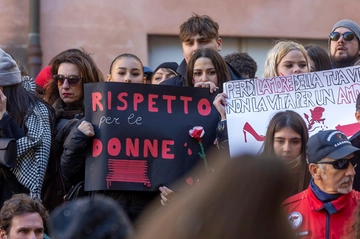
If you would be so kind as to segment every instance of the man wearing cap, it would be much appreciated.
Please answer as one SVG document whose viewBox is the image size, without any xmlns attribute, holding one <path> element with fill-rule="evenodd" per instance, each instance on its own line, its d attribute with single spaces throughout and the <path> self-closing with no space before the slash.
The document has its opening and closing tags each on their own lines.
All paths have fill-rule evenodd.
<svg viewBox="0 0 360 239">
<path fill-rule="evenodd" d="M 283 204 L 290 223 L 298 236 L 306 236 L 306 238 L 340 238 L 351 235 L 351 227 L 354 221 L 353 215 L 360 197 L 360 193 L 352 189 L 353 182 L 355 174 L 355 168 L 358 161 L 354 153 L 360 150 L 359 148 L 354 147 L 342 132 L 335 130 L 327 130 L 321 131 L 311 137 L 307 144 L 307 150 L 309 169 L 312 176 L 308 189 L 285 200 Z"/>
<path fill-rule="evenodd" d="M 219 36 L 218 30 L 220 26 L 212 18 L 206 15 L 202 15 L 193 14 L 193 16 L 191 17 L 180 26 L 180 32 L 179 37 L 182 43 L 182 47 L 183 51 L 184 59 L 180 64 L 177 70 L 178 75 L 172 78 L 166 80 L 159 84 L 170 85 L 183 86 L 185 85 L 186 67 L 188 62 L 195 51 L 201 49 L 210 48 L 219 52 L 222 48 L 222 40 Z M 227 64 L 228 69 L 232 80 L 236 80 L 243 79 L 243 76 L 234 68 L 229 64 Z"/>
<path fill-rule="evenodd" d="M 355 21 L 344 19 L 337 22 L 333 27 L 329 36 L 329 44 L 330 58 L 334 69 L 335 68 L 339 68 L 353 66 L 356 60 L 359 59 L 360 51 L 360 27 Z"/>
</svg>

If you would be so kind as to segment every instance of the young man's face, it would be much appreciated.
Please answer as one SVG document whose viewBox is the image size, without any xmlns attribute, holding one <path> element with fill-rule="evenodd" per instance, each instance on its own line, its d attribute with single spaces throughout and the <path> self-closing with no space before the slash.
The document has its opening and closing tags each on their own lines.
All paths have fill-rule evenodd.
<svg viewBox="0 0 360 239">
<path fill-rule="evenodd" d="M 222 40 L 221 38 L 215 39 L 211 39 L 204 37 L 206 36 L 201 36 L 199 34 L 192 36 L 187 39 L 183 42 L 182 43 L 183 52 L 185 60 L 188 63 L 189 60 L 193 54 L 196 50 L 201 49 L 210 48 L 219 51 L 222 49 Z"/>
<path fill-rule="evenodd" d="M 43 221 L 39 213 L 25 213 L 25 214 L 14 216 L 13 217 L 11 221 L 11 227 L 8 235 L 3 231 L 1 231 L 0 235 L 1 239 L 34 239 L 39 239 L 44 237 L 44 228 Z"/>
<path fill-rule="evenodd" d="M 330 43 L 330 56 L 332 63 L 336 65 L 337 67 L 341 67 L 350 66 L 353 61 L 357 59 L 360 55 L 360 52 L 359 41 L 356 36 L 351 40 L 346 40 L 344 39 L 344 35 L 340 35 L 339 39 L 337 40 L 331 40 Z M 347 32 L 351 32 L 351 30 L 347 28 L 344 27 L 340 27 L 333 31 L 338 33 L 343 34 Z"/>
</svg>

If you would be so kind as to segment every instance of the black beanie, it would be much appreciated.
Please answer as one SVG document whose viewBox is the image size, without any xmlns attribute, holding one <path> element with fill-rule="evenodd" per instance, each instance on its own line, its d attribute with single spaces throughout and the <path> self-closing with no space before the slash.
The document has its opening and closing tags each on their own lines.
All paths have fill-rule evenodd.
<svg viewBox="0 0 360 239">
<path fill-rule="evenodd" d="M 177 70 L 177 68 L 180 66 L 175 62 L 165 62 L 161 64 L 154 70 L 154 75 L 158 69 L 162 68 L 166 68 L 171 70 L 177 75 L 178 75 Z"/>
</svg>

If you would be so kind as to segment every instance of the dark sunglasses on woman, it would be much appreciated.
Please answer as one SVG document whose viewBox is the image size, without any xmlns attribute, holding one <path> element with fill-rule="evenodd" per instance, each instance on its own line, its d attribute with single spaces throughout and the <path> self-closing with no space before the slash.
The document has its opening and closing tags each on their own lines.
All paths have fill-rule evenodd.
<svg viewBox="0 0 360 239">
<path fill-rule="evenodd" d="M 342 35 L 344 40 L 347 41 L 352 41 L 354 39 L 355 35 L 353 32 L 346 32 L 342 34 L 338 32 L 333 32 L 331 33 L 330 33 L 329 37 L 331 41 L 335 41 L 339 40 L 340 36 Z"/>
<path fill-rule="evenodd" d="M 74 86 L 78 84 L 80 82 L 81 78 L 80 76 L 72 75 L 65 77 L 64 75 L 58 74 L 56 75 L 54 75 L 53 78 L 57 84 L 59 86 L 63 85 L 66 79 L 67 79 L 68 83 L 70 86 Z"/>
</svg>

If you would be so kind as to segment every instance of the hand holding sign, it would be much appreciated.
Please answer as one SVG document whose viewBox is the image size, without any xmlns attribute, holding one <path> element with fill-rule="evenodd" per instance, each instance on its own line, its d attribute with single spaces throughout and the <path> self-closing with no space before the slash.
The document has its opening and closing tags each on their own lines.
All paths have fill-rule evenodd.
<svg viewBox="0 0 360 239">
<path fill-rule="evenodd" d="M 91 137 L 95 135 L 94 129 L 91 123 L 90 123 L 86 121 L 82 121 L 78 127 L 79 130 L 86 135 L 86 136 Z"/>
</svg>

